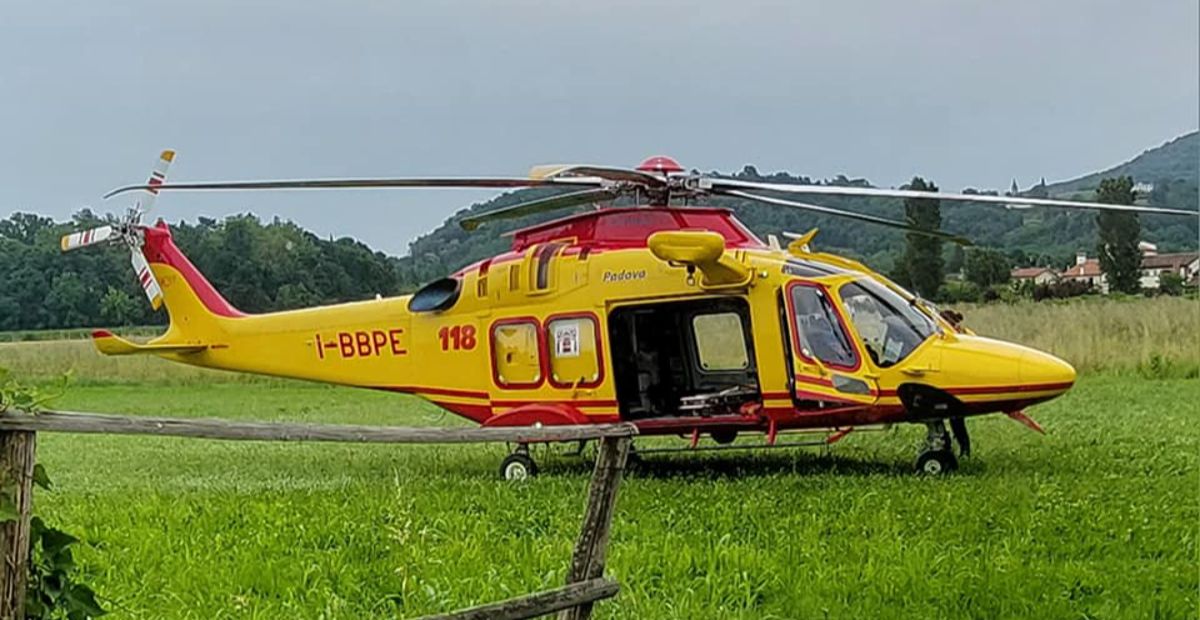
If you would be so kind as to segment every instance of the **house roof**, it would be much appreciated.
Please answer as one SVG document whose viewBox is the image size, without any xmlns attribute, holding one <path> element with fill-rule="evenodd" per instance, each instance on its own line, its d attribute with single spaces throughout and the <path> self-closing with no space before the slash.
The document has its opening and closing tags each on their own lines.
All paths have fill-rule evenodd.
<svg viewBox="0 0 1200 620">
<path fill-rule="evenodd" d="M 1024 268 L 1012 269 L 1010 276 L 1014 279 L 1033 279 L 1045 273 L 1054 273 L 1054 271 L 1047 267 L 1028 267 Z"/>
<path fill-rule="evenodd" d="M 1188 252 L 1186 253 L 1160 254 L 1144 256 L 1141 264 L 1142 268 L 1169 268 L 1177 270 L 1187 265 L 1200 258 L 1200 253 L 1194 252 Z"/>
<path fill-rule="evenodd" d="M 1099 277 L 1102 273 L 1098 259 L 1088 259 L 1081 264 L 1076 264 L 1059 274 L 1063 278 Z"/>
</svg>

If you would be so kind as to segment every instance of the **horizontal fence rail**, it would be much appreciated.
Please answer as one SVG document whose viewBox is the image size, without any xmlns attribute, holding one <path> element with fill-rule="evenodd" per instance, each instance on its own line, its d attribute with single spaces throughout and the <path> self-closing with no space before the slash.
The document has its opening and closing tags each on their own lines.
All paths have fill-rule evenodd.
<svg viewBox="0 0 1200 620">
<path fill-rule="evenodd" d="M 28 414 L 11 411 L 0 413 L 0 490 L 17 510 L 17 517 L 0 524 L 0 620 L 23 620 L 24 614 L 36 440 L 37 432 L 163 436 L 223 440 L 413 444 L 532 443 L 598 440 L 599 446 L 581 528 L 564 587 L 433 617 L 457 620 L 531 618 L 559 611 L 561 620 L 587 620 L 595 602 L 617 595 L 619 583 L 603 576 L 609 533 L 618 489 L 637 427 L 628 423 L 532 427 L 452 428 L 403 427 L 245 421 L 205 418 L 176 418 L 51 411 Z"/>
<path fill-rule="evenodd" d="M 308 423 L 235 421 L 210 418 L 172 418 L 47 411 L 31 415 L 11 412 L 0 415 L 0 431 L 28 431 L 171 436 L 231 440 L 348 442 L 355 443 L 392 443 L 435 444 L 462 443 L 523 443 L 592 440 L 607 437 L 631 437 L 637 434 L 637 428 L 631 424 L 600 424 L 528 427 L 459 428 L 421 427 L 403 427 L 315 424 Z"/>
<path fill-rule="evenodd" d="M 449 613 L 421 617 L 417 620 L 517 620 L 542 616 L 556 612 L 567 610 L 614 596 L 618 593 L 620 586 L 615 580 L 604 578 L 597 578 L 529 595 Z"/>
</svg>

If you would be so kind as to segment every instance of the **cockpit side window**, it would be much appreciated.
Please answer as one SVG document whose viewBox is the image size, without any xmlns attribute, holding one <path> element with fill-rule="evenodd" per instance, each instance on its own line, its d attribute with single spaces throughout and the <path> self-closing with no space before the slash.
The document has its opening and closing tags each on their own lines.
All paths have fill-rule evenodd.
<svg viewBox="0 0 1200 620">
<path fill-rule="evenodd" d="M 873 281 L 866 279 L 845 284 L 838 291 L 856 330 L 873 362 L 880 367 L 890 367 L 906 358 L 923 342 L 936 331 L 936 326 L 931 319 L 892 290 Z"/>
<path fill-rule="evenodd" d="M 815 358 L 825 365 L 846 369 L 852 369 L 858 367 L 858 356 L 833 303 L 822 287 L 795 283 L 789 287 L 790 304 L 799 355 L 810 360 Z"/>
</svg>

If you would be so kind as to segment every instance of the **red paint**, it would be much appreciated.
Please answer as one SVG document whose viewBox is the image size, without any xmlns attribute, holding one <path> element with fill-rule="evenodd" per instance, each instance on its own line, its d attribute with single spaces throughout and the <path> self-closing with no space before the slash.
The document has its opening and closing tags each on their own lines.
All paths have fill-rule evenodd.
<svg viewBox="0 0 1200 620">
<path fill-rule="evenodd" d="M 533 389 L 543 385 L 549 372 L 545 336 L 542 326 L 536 317 L 528 316 L 501 319 L 493 322 L 489 330 L 489 357 L 492 374 L 493 385 L 500 389 Z M 528 324 L 533 326 L 537 339 L 537 350 L 539 366 L 539 376 L 537 381 L 522 383 L 501 383 L 495 355 L 496 348 L 495 335 L 498 326 Z"/>
<path fill-rule="evenodd" d="M 516 231 L 513 235 L 513 251 L 519 253 L 536 244 L 558 241 L 566 241 L 591 251 L 608 248 L 617 249 L 646 247 L 646 241 L 651 234 L 664 230 L 703 229 L 716 232 L 725 238 L 727 249 L 767 247 L 731 214 L 728 209 L 709 208 L 627 207 L 606 209 L 574 215 Z"/>
<path fill-rule="evenodd" d="M 491 401 L 494 407 L 520 407 L 541 404 L 560 404 L 577 407 L 614 407 L 618 405 L 617 400 L 539 400 L 535 401 L 527 400 L 494 400 Z"/>
<path fill-rule="evenodd" d="M 91 338 L 108 338 L 115 337 L 113 333 L 107 330 L 94 330 L 91 334 Z"/>
<path fill-rule="evenodd" d="M 839 441 L 854 430 L 854 427 L 846 427 L 828 436 L 825 441 L 826 445 L 831 445 Z"/>
<path fill-rule="evenodd" d="M 673 158 L 665 156 L 653 156 L 643 161 L 635 170 L 646 172 L 670 173 L 683 172 L 683 167 Z"/>
<path fill-rule="evenodd" d="M 456 350 L 471 350 L 475 348 L 476 344 L 476 330 L 474 325 L 464 324 L 465 325 L 444 326 L 439 329 L 438 336 L 443 351 Z"/>
<path fill-rule="evenodd" d="M 929 385 L 950 394 L 963 395 L 999 394 L 1030 392 L 1067 390 L 1073 386 L 1074 382 L 1047 383 L 1039 384 L 974 386 L 941 388 L 934 385 Z M 898 391 L 894 389 L 885 389 L 880 391 L 880 396 L 887 397 L 893 397 L 898 395 Z"/>
<path fill-rule="evenodd" d="M 1034 420 L 1029 416 L 1020 410 L 1006 412 L 1006 415 L 1012 419 L 1017 421 L 1031 429 L 1043 435 L 1046 434 L 1045 430 Z"/>
<path fill-rule="evenodd" d="M 591 311 L 554 314 L 545 319 L 545 330 L 549 331 L 552 321 L 563 319 L 589 319 L 593 325 L 593 332 L 595 339 L 595 348 L 597 359 L 597 377 L 594 381 L 586 382 L 581 382 L 577 385 L 572 382 L 559 382 L 555 380 L 552 373 L 547 373 L 549 381 L 551 386 L 561 389 L 578 387 L 589 389 L 597 387 L 603 384 L 605 376 L 605 361 L 600 321 L 598 315 Z"/>
<path fill-rule="evenodd" d="M 522 406 L 490 418 L 483 426 L 488 427 L 531 426 L 539 424 L 543 426 L 570 425 L 589 424 L 591 420 L 577 409 L 568 405 L 559 403 L 541 403 Z"/>
<path fill-rule="evenodd" d="M 230 318 L 244 317 L 246 315 L 229 304 L 204 277 L 177 247 L 173 242 L 169 229 L 165 222 L 160 221 L 156 226 L 144 228 L 145 244 L 142 250 L 144 255 L 149 262 L 167 265 L 180 273 L 187 285 L 197 296 L 206 309 L 217 315 Z"/>
<path fill-rule="evenodd" d="M 791 334 L 794 353 L 803 360 L 813 364 L 813 359 L 803 353 L 799 338 L 799 327 L 796 323 L 796 316 L 792 294 L 794 288 L 800 286 L 815 288 L 822 292 L 830 304 L 854 356 L 854 365 L 848 366 L 821 361 L 822 366 L 847 372 L 856 372 L 861 366 L 861 355 L 858 349 L 858 345 L 849 329 L 846 321 L 839 306 L 834 299 L 829 289 L 823 285 L 817 283 L 804 281 L 792 281 L 785 288 L 785 302 L 787 306 L 789 318 L 789 330 Z M 800 380 L 801 375 L 797 375 L 795 379 Z"/>
<path fill-rule="evenodd" d="M 402 355 L 407 353 L 406 349 L 400 348 L 400 336 L 404 331 L 400 328 L 392 329 L 387 331 L 393 355 Z"/>
</svg>

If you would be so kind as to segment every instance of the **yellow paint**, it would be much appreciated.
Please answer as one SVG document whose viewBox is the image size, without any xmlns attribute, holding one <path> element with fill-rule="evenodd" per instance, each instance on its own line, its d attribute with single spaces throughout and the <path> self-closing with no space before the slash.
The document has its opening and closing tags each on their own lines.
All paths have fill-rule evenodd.
<svg viewBox="0 0 1200 620">
<path fill-rule="evenodd" d="M 648 248 L 597 251 L 585 256 L 560 252 L 552 259 L 545 287 L 537 287 L 537 248 L 495 258 L 482 278 L 477 266 L 461 272 L 461 296 L 448 312 L 412 313 L 406 296 L 234 318 L 211 314 L 176 270 L 162 263 L 151 263 L 172 321 L 166 333 L 145 346 L 101 337 L 95 344 L 105 354 L 148 353 L 191 365 L 353 386 L 408 389 L 443 405 L 491 406 L 493 414 L 509 410 L 523 402 L 582 401 L 578 409 L 589 416 L 618 414 L 607 316 L 618 306 L 687 299 L 738 297 L 748 302 L 756 366 L 766 408 L 787 408 L 792 378 L 805 399 L 815 395 L 867 404 L 897 405 L 896 390 L 905 383 L 921 383 L 949 391 L 966 389 L 962 402 L 981 403 L 1057 395 L 1075 378 L 1073 368 L 1054 357 L 1022 346 L 955 332 L 947 322 L 927 311 L 940 332 L 926 340 L 907 359 L 887 369 L 873 364 L 852 324 L 848 325 L 860 363 L 855 370 L 842 370 L 796 357 L 780 320 L 780 300 L 789 282 L 808 282 L 835 292 L 845 283 L 868 278 L 896 287 L 859 263 L 827 254 L 803 253 L 803 259 L 837 268 L 832 275 L 804 279 L 784 272 L 790 252 L 766 248 L 729 252 L 713 244 L 714 232 L 684 231 L 655 234 Z M 580 321 L 576 349 L 556 345 L 550 319 L 560 315 L 591 317 Z M 871 393 L 848 393 L 834 384 L 849 379 L 868 385 Z M 696 265 L 704 278 L 689 278 L 686 265 Z M 1029 385 L 1061 384 L 1041 391 L 1029 391 Z M 839 296 L 832 295 L 839 313 L 847 315 Z M 541 364 L 539 349 L 551 358 Z M 562 348 L 570 357 L 555 358 Z"/>
</svg>

